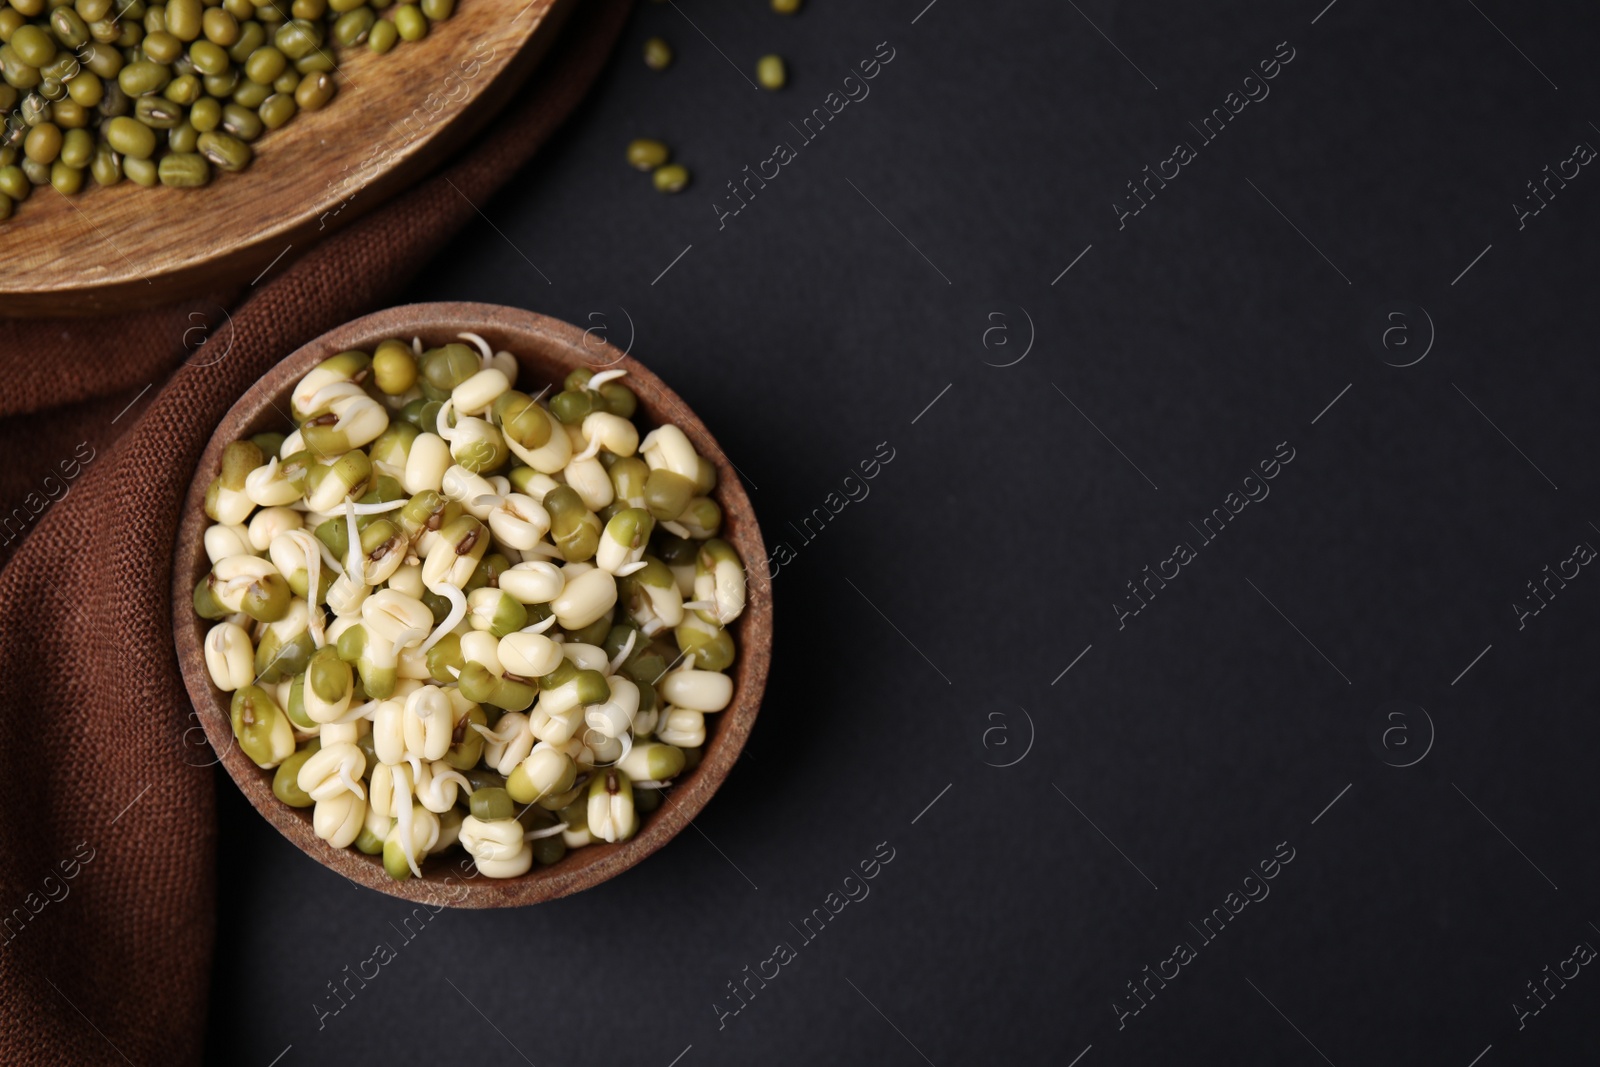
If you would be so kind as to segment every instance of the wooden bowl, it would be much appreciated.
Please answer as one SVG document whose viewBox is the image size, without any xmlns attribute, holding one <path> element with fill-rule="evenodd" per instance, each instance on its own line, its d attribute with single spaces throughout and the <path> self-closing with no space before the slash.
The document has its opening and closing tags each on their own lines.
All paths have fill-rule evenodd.
<svg viewBox="0 0 1600 1067">
<path fill-rule="evenodd" d="M 703 423 L 674 392 L 634 359 L 573 325 L 527 311 L 476 303 L 433 303 L 399 307 L 363 317 L 324 334 L 278 363 L 226 413 L 201 458 L 180 521 L 173 572 L 173 627 L 184 680 L 210 742 L 229 774 L 260 813 L 305 853 L 356 882 L 403 899 L 472 908 L 506 907 L 537 903 L 586 889 L 633 866 L 669 841 L 705 806 L 740 754 L 758 712 L 768 672 L 772 629 L 771 588 L 762 536 L 738 474 Z M 428 347 L 454 340 L 463 330 L 479 333 L 494 347 L 515 353 L 522 367 L 518 387 L 534 393 L 578 366 L 625 368 L 639 400 L 638 421 L 645 424 L 676 423 L 718 471 L 716 498 L 725 515 L 721 535 L 737 549 L 747 566 L 747 607 L 732 627 L 738 648 L 732 701 L 725 711 L 707 716 L 707 740 L 699 766 L 681 778 L 632 840 L 575 849 L 551 867 L 536 866 L 520 878 L 497 880 L 478 875 L 465 851 L 453 848 L 423 864 L 423 877 L 396 882 L 384 872 L 380 858 L 333 847 L 313 833 L 310 809 L 294 809 L 277 800 L 271 789 L 272 772 L 259 769 L 234 743 L 229 716 L 230 696 L 213 686 L 201 645 L 210 623 L 193 614 L 191 591 L 210 566 L 204 550 L 204 494 L 227 443 L 265 430 L 287 431 L 288 397 L 295 383 L 323 358 L 346 349 L 371 350 L 381 339 L 419 336 Z"/>
<path fill-rule="evenodd" d="M 70 199 L 49 188 L 38 188 L 0 228 L 7 266 L 0 274 L 0 306 L 8 316 L 81 315 L 130 310 L 252 280 L 280 256 L 308 246 L 326 231 L 346 224 L 445 159 L 487 123 L 544 56 L 576 0 L 523 0 L 513 8 L 487 0 L 462 0 L 455 14 L 417 43 L 402 42 L 387 55 L 375 55 L 363 46 L 341 50 L 337 96 L 324 109 L 300 114 L 256 143 L 257 157 L 243 173 L 216 175 L 204 189 L 141 188 L 128 181 L 103 189 L 87 179 L 85 192 Z"/>
</svg>

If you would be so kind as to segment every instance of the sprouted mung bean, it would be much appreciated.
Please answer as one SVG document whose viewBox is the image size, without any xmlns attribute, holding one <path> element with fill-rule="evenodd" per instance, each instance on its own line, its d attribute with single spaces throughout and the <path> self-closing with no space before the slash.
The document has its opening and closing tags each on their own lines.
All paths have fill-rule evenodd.
<svg viewBox="0 0 1600 1067">
<path fill-rule="evenodd" d="M 735 646 L 728 627 L 745 609 L 745 571 L 736 550 L 721 538 L 715 469 L 670 422 L 642 434 L 633 421 L 638 401 L 621 370 L 574 369 L 548 400 L 516 390 L 517 362 L 472 333 L 428 351 L 397 339 L 328 357 L 296 384 L 288 403 L 295 424 L 228 444 L 205 495 L 207 573 L 194 588 L 194 610 L 212 624 L 202 647 L 212 682 L 229 696 L 232 731 L 244 755 L 273 774 L 273 793 L 288 806 L 312 809 L 313 828 L 328 843 L 378 857 L 396 880 L 420 875 L 425 857 L 460 844 L 489 878 L 515 877 L 592 842 L 627 840 L 661 801 L 661 789 L 699 762 L 708 717 L 729 707 Z"/>
<path fill-rule="evenodd" d="M 387 52 L 399 42 L 422 40 L 432 24 L 451 17 L 454 0 L 395 5 L 395 0 L 123 0 L 10 0 L 0 13 L 0 220 L 37 186 L 49 184 L 69 196 L 84 188 L 86 174 L 101 186 L 114 185 L 126 178 L 143 186 L 193 187 L 207 185 L 217 172 L 235 172 L 249 167 L 258 137 L 287 123 L 297 112 L 317 110 L 333 99 L 340 51 L 365 45 L 376 53 Z"/>
</svg>

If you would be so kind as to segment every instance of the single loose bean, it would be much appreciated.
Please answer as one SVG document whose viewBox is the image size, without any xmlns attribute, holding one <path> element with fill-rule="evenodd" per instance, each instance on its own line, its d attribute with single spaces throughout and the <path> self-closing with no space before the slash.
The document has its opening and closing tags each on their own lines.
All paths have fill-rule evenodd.
<svg viewBox="0 0 1600 1067">
<path fill-rule="evenodd" d="M 671 65 L 674 57 L 672 48 L 665 40 L 659 37 L 651 37 L 645 43 L 643 51 L 643 57 L 647 66 L 654 70 L 664 70 Z"/>
<path fill-rule="evenodd" d="M 781 57 L 774 54 L 770 54 L 759 58 L 757 65 L 757 81 L 764 88 L 771 90 L 781 89 L 785 85 L 787 78 L 786 64 Z"/>
<path fill-rule="evenodd" d="M 670 158 L 670 150 L 666 144 L 658 140 L 650 139 L 635 139 L 628 144 L 626 154 L 629 165 L 639 170 L 649 172 L 666 164 Z"/>
<path fill-rule="evenodd" d="M 676 193 L 681 191 L 688 185 L 690 178 L 689 170 L 678 164 L 668 164 L 655 170 L 652 176 L 653 184 L 658 191 L 665 193 Z"/>
</svg>

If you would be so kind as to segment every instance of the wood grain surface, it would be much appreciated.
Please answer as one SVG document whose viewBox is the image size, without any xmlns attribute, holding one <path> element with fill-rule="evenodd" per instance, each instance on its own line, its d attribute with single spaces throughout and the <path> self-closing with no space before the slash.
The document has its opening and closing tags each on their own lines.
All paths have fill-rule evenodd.
<svg viewBox="0 0 1600 1067">
<path fill-rule="evenodd" d="M 764 541 L 738 474 L 703 423 L 676 394 L 637 361 L 574 325 L 526 311 L 487 304 L 438 303 L 404 306 L 369 315 L 335 329 L 286 357 L 228 411 L 204 452 L 185 505 L 175 550 L 172 596 L 175 639 L 185 683 L 211 743 L 231 777 L 258 811 L 305 853 L 352 880 L 391 895 L 427 904 L 479 908 L 529 905 L 573 893 L 617 875 L 663 846 L 703 808 L 737 759 L 753 725 L 764 692 L 772 646 L 772 601 Z M 272 772 L 260 769 L 234 744 L 229 717 L 230 697 L 213 686 L 201 646 L 210 623 L 194 615 L 192 589 L 209 568 L 202 540 L 209 521 L 202 510 L 206 486 L 218 471 L 223 448 L 233 440 L 267 430 L 287 431 L 288 397 L 295 383 L 320 360 L 345 349 L 371 350 L 383 338 L 420 336 L 425 346 L 442 345 L 464 331 L 478 332 L 494 347 L 514 353 L 522 366 L 517 388 L 534 394 L 578 366 L 628 369 L 626 383 L 639 395 L 638 421 L 648 426 L 671 422 L 679 426 L 719 473 L 714 496 L 725 514 L 721 536 L 735 547 L 747 565 L 747 607 L 730 628 L 737 644 L 733 700 L 725 711 L 707 716 L 707 740 L 699 766 L 681 778 L 631 841 L 575 849 L 552 867 L 535 867 L 520 878 L 497 880 L 477 875 L 464 852 L 454 848 L 423 865 L 424 878 L 395 882 L 383 870 L 381 858 L 331 846 L 313 833 L 310 809 L 292 809 L 277 799 L 271 788 Z"/>
<path fill-rule="evenodd" d="M 514 8 L 487 0 L 461 0 L 453 17 L 434 26 L 422 42 L 401 42 L 384 56 L 360 46 L 339 51 L 338 94 L 320 111 L 297 113 L 289 123 L 255 141 L 256 157 L 243 173 L 214 173 L 211 183 L 199 189 L 142 188 L 127 180 L 107 189 L 86 180 L 84 191 L 71 199 L 49 187 L 37 188 L 0 227 L 0 316 L 96 315 L 142 308 L 230 285 L 241 285 L 381 203 L 385 197 L 449 158 L 512 97 L 546 53 L 577 0 L 526 0 Z"/>
</svg>

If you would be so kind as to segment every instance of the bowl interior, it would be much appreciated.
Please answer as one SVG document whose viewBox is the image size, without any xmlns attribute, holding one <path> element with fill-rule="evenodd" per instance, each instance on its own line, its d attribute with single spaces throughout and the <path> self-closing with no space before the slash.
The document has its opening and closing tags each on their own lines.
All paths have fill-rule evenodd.
<svg viewBox="0 0 1600 1067">
<path fill-rule="evenodd" d="M 576 892 L 618 874 L 662 846 L 702 809 L 736 760 L 754 722 L 765 685 L 771 644 L 771 598 L 764 543 L 738 474 L 710 433 L 683 401 L 637 361 L 576 326 L 526 311 L 485 304 L 437 303 L 394 308 L 343 324 L 288 356 L 264 375 L 225 415 L 202 456 L 181 517 L 174 564 L 173 603 L 175 637 L 185 683 L 210 742 L 228 772 L 259 812 L 300 848 L 327 866 L 362 884 L 404 899 L 466 907 L 494 907 L 530 904 Z M 455 847 L 423 864 L 423 877 L 396 883 L 384 871 L 379 858 L 329 846 L 312 831 L 311 809 L 294 809 L 277 800 L 271 789 L 272 772 L 259 769 L 234 743 L 229 716 L 230 697 L 214 686 L 205 663 L 202 642 L 210 623 L 194 615 L 191 599 L 194 586 L 209 569 L 202 538 L 210 520 L 203 513 L 204 490 L 219 468 L 222 449 L 231 441 L 256 433 L 291 429 L 288 398 L 295 383 L 322 359 L 346 349 L 370 350 L 383 339 L 420 337 L 425 347 L 457 339 L 466 330 L 517 356 L 521 369 L 516 387 L 534 395 L 547 384 L 557 388 L 567 372 L 577 367 L 628 370 L 626 382 L 639 396 L 638 423 L 645 427 L 674 422 L 717 469 L 719 483 L 713 495 L 725 514 L 721 536 L 735 547 L 747 566 L 747 606 L 731 628 L 739 653 L 731 669 L 735 694 L 727 710 L 707 717 L 707 739 L 699 766 L 680 778 L 630 841 L 577 848 L 551 867 L 535 867 L 519 878 L 498 880 L 480 876 L 466 853 Z"/>
</svg>

